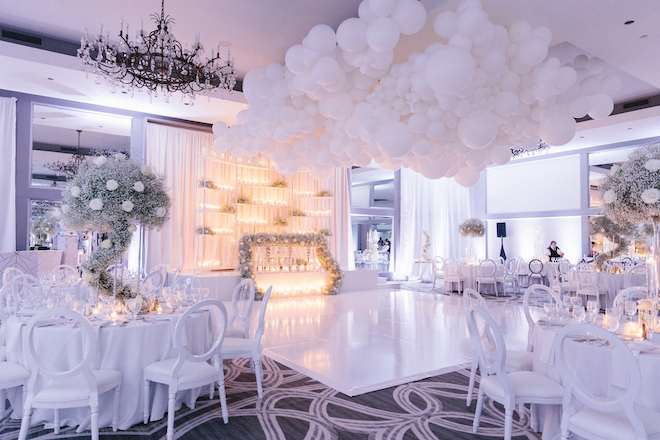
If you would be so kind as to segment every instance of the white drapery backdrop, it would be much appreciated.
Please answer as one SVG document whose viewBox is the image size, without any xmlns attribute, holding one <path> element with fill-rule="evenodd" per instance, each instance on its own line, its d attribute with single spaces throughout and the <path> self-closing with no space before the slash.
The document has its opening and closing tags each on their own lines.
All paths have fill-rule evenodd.
<svg viewBox="0 0 660 440">
<path fill-rule="evenodd" d="M 0 218 L 0 252 L 12 252 L 16 250 L 16 191 L 15 184 L 16 162 L 16 98 L 0 98 L 0 158 L 0 188 L 2 188 L 4 196 L 0 198 L 0 210 L 3 214 Z"/>
<path fill-rule="evenodd" d="M 420 174 L 409 169 L 401 168 L 400 236 L 399 244 L 396 250 L 398 278 L 410 275 L 413 269 L 414 261 L 421 258 L 421 253 L 424 242 L 423 230 L 428 230 L 431 241 L 431 256 L 439 255 L 444 258 L 451 257 L 459 259 L 463 257 L 466 248 L 469 244 L 469 239 L 461 236 L 458 232 L 458 226 L 471 216 L 469 190 L 457 184 L 454 179 L 445 178 L 439 179 L 428 179 Z"/>
<path fill-rule="evenodd" d="M 170 270 L 180 267 L 181 271 L 192 272 L 194 263 L 195 215 L 196 162 L 205 147 L 209 152 L 213 147 L 213 142 L 216 137 L 213 134 L 152 123 L 147 124 L 145 162 L 158 174 L 163 174 L 172 200 L 171 219 L 161 230 L 147 230 L 145 244 L 146 254 L 145 266 L 147 271 L 155 265 L 163 263 L 170 265 Z"/>
<path fill-rule="evenodd" d="M 333 172 L 334 188 L 334 215 L 333 232 L 334 236 L 329 238 L 330 250 L 340 265 L 343 270 L 351 270 L 355 268 L 355 264 L 351 249 L 352 239 L 352 232 L 350 212 L 350 191 L 348 175 L 349 175 L 349 168 L 338 168 Z"/>
</svg>

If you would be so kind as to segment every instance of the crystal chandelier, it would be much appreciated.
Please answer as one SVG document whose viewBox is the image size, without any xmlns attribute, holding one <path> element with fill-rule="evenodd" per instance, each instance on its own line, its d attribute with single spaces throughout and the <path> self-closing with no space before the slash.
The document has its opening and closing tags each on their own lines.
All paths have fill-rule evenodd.
<svg viewBox="0 0 660 440">
<path fill-rule="evenodd" d="M 78 142 L 76 151 L 68 162 L 58 161 L 44 164 L 44 167 L 50 169 L 58 175 L 64 175 L 68 179 L 72 178 L 77 173 L 80 166 L 86 158 L 82 153 L 80 142 L 80 137 L 83 130 L 76 130 L 78 134 Z M 55 186 L 57 182 L 53 182 L 53 186 Z"/>
<path fill-rule="evenodd" d="M 231 92 L 236 84 L 236 71 L 229 50 L 226 63 L 221 61 L 219 44 L 217 51 L 212 51 L 211 57 L 203 60 L 204 49 L 197 35 L 195 44 L 189 49 L 176 40 L 171 32 L 174 21 L 171 17 L 164 14 L 164 0 L 162 0 L 161 13 L 151 15 L 157 26 L 155 30 L 146 35 L 142 28 L 137 33 L 135 42 L 130 41 L 128 24 L 124 33 L 123 19 L 119 34 L 120 42 L 118 47 L 109 41 L 109 34 L 103 35 L 103 30 L 90 41 L 86 30 L 77 56 L 82 59 L 82 69 L 97 75 L 96 83 L 100 83 L 102 77 L 111 85 L 113 94 L 117 87 L 126 88 L 133 94 L 135 90 L 145 89 L 150 97 L 157 97 L 159 92 L 163 94 L 166 103 L 174 92 L 183 92 L 182 100 L 188 97 L 188 103 L 192 105 L 197 94 L 210 92 L 216 89 Z"/>
</svg>

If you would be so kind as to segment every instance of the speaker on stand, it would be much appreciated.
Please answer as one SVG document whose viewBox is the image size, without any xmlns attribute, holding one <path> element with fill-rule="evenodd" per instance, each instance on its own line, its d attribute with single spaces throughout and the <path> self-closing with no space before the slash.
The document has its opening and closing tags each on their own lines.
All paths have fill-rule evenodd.
<svg viewBox="0 0 660 440">
<path fill-rule="evenodd" d="M 506 259 L 506 254 L 503 245 L 503 240 L 506 236 L 506 224 L 502 222 L 503 223 L 497 223 L 497 237 L 502 239 L 501 240 L 501 246 L 500 257 L 502 257 L 505 261 Z"/>
</svg>

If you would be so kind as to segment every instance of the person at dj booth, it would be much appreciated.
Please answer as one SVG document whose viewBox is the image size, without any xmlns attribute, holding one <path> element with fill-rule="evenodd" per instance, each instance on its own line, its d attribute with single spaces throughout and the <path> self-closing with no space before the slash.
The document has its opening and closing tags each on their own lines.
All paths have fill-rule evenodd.
<svg viewBox="0 0 660 440">
<path fill-rule="evenodd" d="M 557 261 L 563 257 L 564 253 L 557 246 L 557 245 L 556 241 L 551 241 L 550 245 L 547 249 L 547 253 L 546 253 L 549 258 L 550 261 Z"/>
</svg>

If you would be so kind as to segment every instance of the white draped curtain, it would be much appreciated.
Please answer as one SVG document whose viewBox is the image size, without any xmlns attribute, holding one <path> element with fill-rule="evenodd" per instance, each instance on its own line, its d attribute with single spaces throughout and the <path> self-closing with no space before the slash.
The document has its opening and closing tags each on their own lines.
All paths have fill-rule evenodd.
<svg viewBox="0 0 660 440">
<path fill-rule="evenodd" d="M 349 173 L 349 168 L 338 168 L 333 172 L 334 188 L 334 214 L 333 235 L 330 239 L 330 250 L 342 269 L 346 270 L 350 270 L 354 269 L 355 263 L 352 257 L 351 245 L 352 243 L 352 233 L 350 211 L 350 190 L 348 177 Z"/>
<path fill-rule="evenodd" d="M 196 161 L 205 147 L 208 151 L 213 148 L 214 134 L 157 124 L 147 123 L 145 161 L 156 173 L 164 175 L 172 199 L 171 220 L 160 230 L 151 230 L 146 233 L 146 269 L 148 270 L 155 265 L 163 263 L 170 265 L 170 271 L 179 266 L 181 271 L 192 271 L 194 264 L 195 214 Z"/>
<path fill-rule="evenodd" d="M 428 230 L 431 241 L 431 256 L 439 255 L 445 258 L 449 257 L 458 258 L 462 257 L 465 249 L 469 244 L 468 239 L 461 236 L 458 232 L 458 226 L 471 216 L 469 190 L 457 184 L 454 179 L 445 178 L 439 179 L 428 179 L 416 172 L 403 168 L 401 172 L 400 233 L 399 245 L 396 250 L 397 264 L 397 277 L 407 276 L 412 272 L 414 261 L 421 258 L 421 253 L 424 242 L 423 230 Z"/>
<path fill-rule="evenodd" d="M 0 188 L 2 188 L 3 197 L 0 197 L 0 211 L 2 214 L 0 217 L 0 252 L 12 252 L 16 250 L 16 191 L 15 184 L 16 162 L 16 98 L 0 98 L 0 158 Z"/>
</svg>

